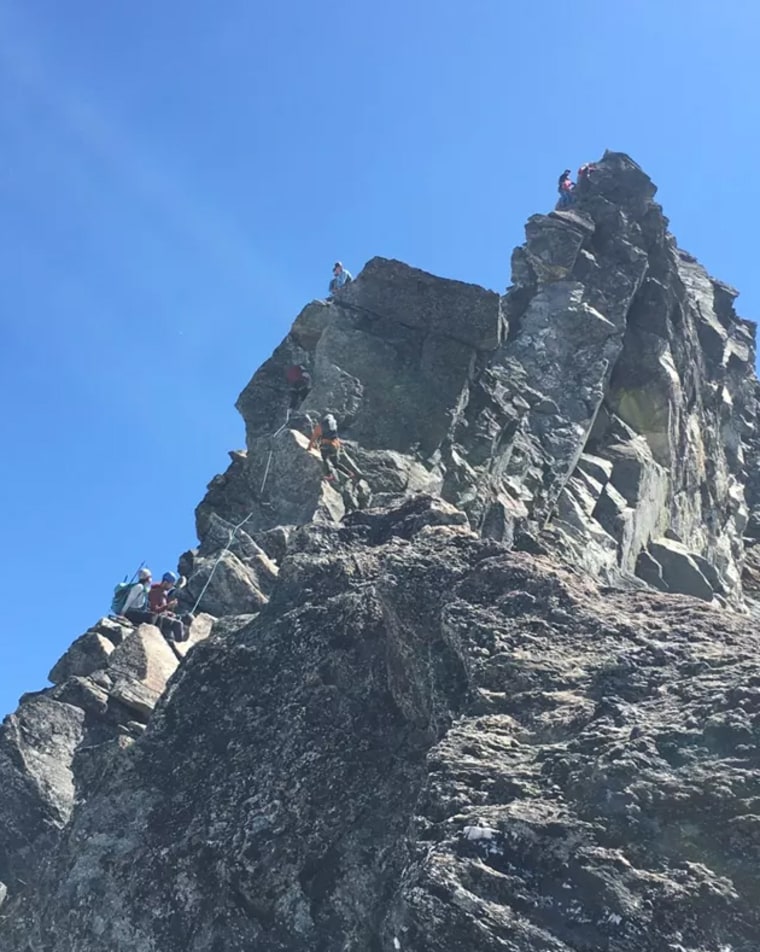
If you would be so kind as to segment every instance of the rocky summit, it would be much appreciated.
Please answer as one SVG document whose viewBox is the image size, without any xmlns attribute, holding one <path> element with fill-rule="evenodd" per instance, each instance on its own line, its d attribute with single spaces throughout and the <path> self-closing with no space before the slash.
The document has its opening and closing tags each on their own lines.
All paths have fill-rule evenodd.
<svg viewBox="0 0 760 952">
<path fill-rule="evenodd" d="M 310 303 L 238 398 L 247 441 L 210 485 L 196 512 L 199 546 L 180 557 L 186 607 L 198 606 L 188 642 L 169 645 L 157 628 L 105 617 L 75 641 L 50 672 L 51 688 L 25 696 L 0 729 L 0 952 L 752 952 L 760 950 L 760 547 L 760 446 L 754 324 L 736 316 L 735 290 L 709 275 L 672 237 L 649 178 L 628 156 L 608 152 L 578 187 L 571 208 L 531 217 L 504 295 L 376 257 L 334 299 Z M 326 482 L 318 454 L 306 449 L 314 426 L 329 411 L 361 479 Z M 291 415 L 284 371 L 294 363 L 309 370 L 312 389 Z"/>
</svg>

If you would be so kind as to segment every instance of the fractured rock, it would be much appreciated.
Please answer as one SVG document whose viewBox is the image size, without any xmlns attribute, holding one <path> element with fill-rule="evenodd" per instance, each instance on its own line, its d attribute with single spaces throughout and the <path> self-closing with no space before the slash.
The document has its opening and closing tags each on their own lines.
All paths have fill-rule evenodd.
<svg viewBox="0 0 760 952">
<path fill-rule="evenodd" d="M 86 676 L 107 666 L 109 656 L 114 650 L 114 643 L 96 631 L 88 631 L 74 642 L 55 665 L 48 676 L 52 683 L 57 684 L 73 676 Z"/>
<path fill-rule="evenodd" d="M 144 720 L 148 718 L 165 688 L 168 680 L 178 666 L 177 658 L 158 628 L 151 625 L 140 625 L 112 654 L 109 661 L 109 672 L 115 680 L 110 696 L 124 705 Z"/>
</svg>

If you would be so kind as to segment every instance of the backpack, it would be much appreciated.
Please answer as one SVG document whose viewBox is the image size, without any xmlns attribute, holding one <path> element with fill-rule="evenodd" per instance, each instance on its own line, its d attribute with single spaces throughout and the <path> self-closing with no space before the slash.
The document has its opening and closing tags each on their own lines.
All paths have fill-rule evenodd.
<svg viewBox="0 0 760 952">
<path fill-rule="evenodd" d="M 130 582 L 125 580 L 115 586 L 110 608 L 111 614 L 118 615 L 122 614 L 125 605 L 130 592 L 136 584 L 141 584 L 139 580 L 133 578 Z M 135 606 L 139 611 L 146 607 L 147 599 L 147 591 L 143 585 L 144 598 L 142 603 L 139 603 Z"/>
<path fill-rule="evenodd" d="M 322 419 L 321 423 L 322 437 L 325 439 L 332 440 L 338 438 L 338 427 L 335 418 L 332 414 L 328 414 Z"/>
<path fill-rule="evenodd" d="M 112 615 L 120 615 L 123 609 L 133 585 L 138 583 L 134 581 L 130 582 L 126 581 L 122 581 L 115 586 L 110 610 Z"/>
</svg>

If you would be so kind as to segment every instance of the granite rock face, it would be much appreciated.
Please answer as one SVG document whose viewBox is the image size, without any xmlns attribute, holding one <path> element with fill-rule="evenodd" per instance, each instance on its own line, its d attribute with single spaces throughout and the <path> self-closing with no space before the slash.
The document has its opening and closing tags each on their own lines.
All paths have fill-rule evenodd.
<svg viewBox="0 0 760 952">
<path fill-rule="evenodd" d="M 753 950 L 757 940 L 760 673 L 754 632 L 742 617 L 687 597 L 600 588 L 549 558 L 512 551 L 467 529 L 461 511 L 421 496 L 398 507 L 353 514 L 341 526 L 313 525 L 297 532 L 269 602 L 247 626 L 199 644 L 179 671 L 142 737 L 124 756 L 116 779 L 101 786 L 72 817 L 62 843 L 37 887 L 46 902 L 20 904 L 0 948 L 89 952 L 239 950 L 523 950 Z"/>
<path fill-rule="evenodd" d="M 477 287 L 435 277 L 398 262 L 375 258 L 333 302 L 314 302 L 299 315 L 286 339 L 254 376 L 237 403 L 246 423 L 248 447 L 212 485 L 197 514 L 201 539 L 213 513 L 232 524 L 249 515 L 248 532 L 343 515 L 339 506 L 325 506 L 318 458 L 305 452 L 304 436 L 325 410 L 334 412 L 350 450 L 376 495 L 436 492 L 467 513 L 471 527 L 479 534 L 507 541 L 546 534 L 546 545 L 607 582 L 657 581 L 656 587 L 740 607 L 743 539 L 757 491 L 750 461 L 756 458 L 756 397 L 754 325 L 737 317 L 732 304 L 737 292 L 715 279 L 675 244 L 647 176 L 626 155 L 607 153 L 571 210 L 532 217 L 512 261 L 512 286 L 503 298 Z M 315 386 L 285 428 L 284 368 L 294 362 L 309 367 Z M 693 572 L 674 570 L 671 550 L 665 567 L 658 559 L 669 540 L 677 542 L 707 582 L 695 588 Z"/>
<path fill-rule="evenodd" d="M 157 629 L 146 624 L 137 629 L 126 622 L 105 618 L 74 642 L 49 673 L 55 687 L 22 697 L 17 711 L 5 719 L 0 730 L 0 879 L 14 896 L 31 882 L 38 864 L 54 846 L 70 821 L 75 804 L 85 802 L 91 791 L 100 784 L 122 752 L 142 733 L 155 705 L 188 646 L 209 635 L 212 618 L 201 614 L 193 623 L 187 645 L 177 645 L 174 652 Z"/>
<path fill-rule="evenodd" d="M 181 555 L 182 609 L 200 608 L 186 644 L 168 645 L 157 629 L 105 618 L 75 642 L 51 670 L 52 688 L 25 697 L 0 730 L 0 952 L 597 952 L 757 952 L 760 929 L 760 662 L 755 624 L 760 615 L 760 448 L 754 326 L 734 313 L 735 293 L 676 246 L 647 175 L 626 155 L 607 152 L 569 210 L 534 216 L 512 258 L 512 284 L 504 296 L 377 257 L 331 301 L 310 303 L 239 397 L 247 445 L 211 483 L 196 512 L 199 546 Z M 361 480 L 328 484 L 307 436 L 325 411 L 333 412 Z M 302 405 L 286 419 L 285 367 L 306 364 L 314 384 Z"/>
</svg>

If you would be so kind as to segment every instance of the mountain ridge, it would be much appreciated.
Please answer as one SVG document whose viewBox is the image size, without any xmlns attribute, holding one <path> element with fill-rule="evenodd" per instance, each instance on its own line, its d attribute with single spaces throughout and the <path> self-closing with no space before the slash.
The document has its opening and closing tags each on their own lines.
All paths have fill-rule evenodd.
<svg viewBox="0 0 760 952">
<path fill-rule="evenodd" d="M 628 156 L 608 151 L 576 193 L 573 208 L 532 217 L 512 258 L 512 284 L 504 295 L 376 257 L 333 300 L 311 302 L 239 396 L 247 441 L 195 510 L 200 545 L 180 558 L 187 607 L 200 600 L 188 644 L 169 646 L 156 628 L 103 619 L 74 643 L 50 673 L 54 687 L 24 697 L 0 731 L 0 952 L 206 952 L 259 949 L 269 952 L 569 950 L 748 951 L 756 949 L 760 701 L 756 637 L 759 518 L 755 325 L 736 316 L 734 289 L 710 276 L 671 236 L 650 179 Z M 352 483 L 328 483 L 306 439 L 326 411 L 331 411 L 373 498 Z M 309 368 L 312 391 L 288 419 L 284 370 L 293 363 Z"/>
</svg>

